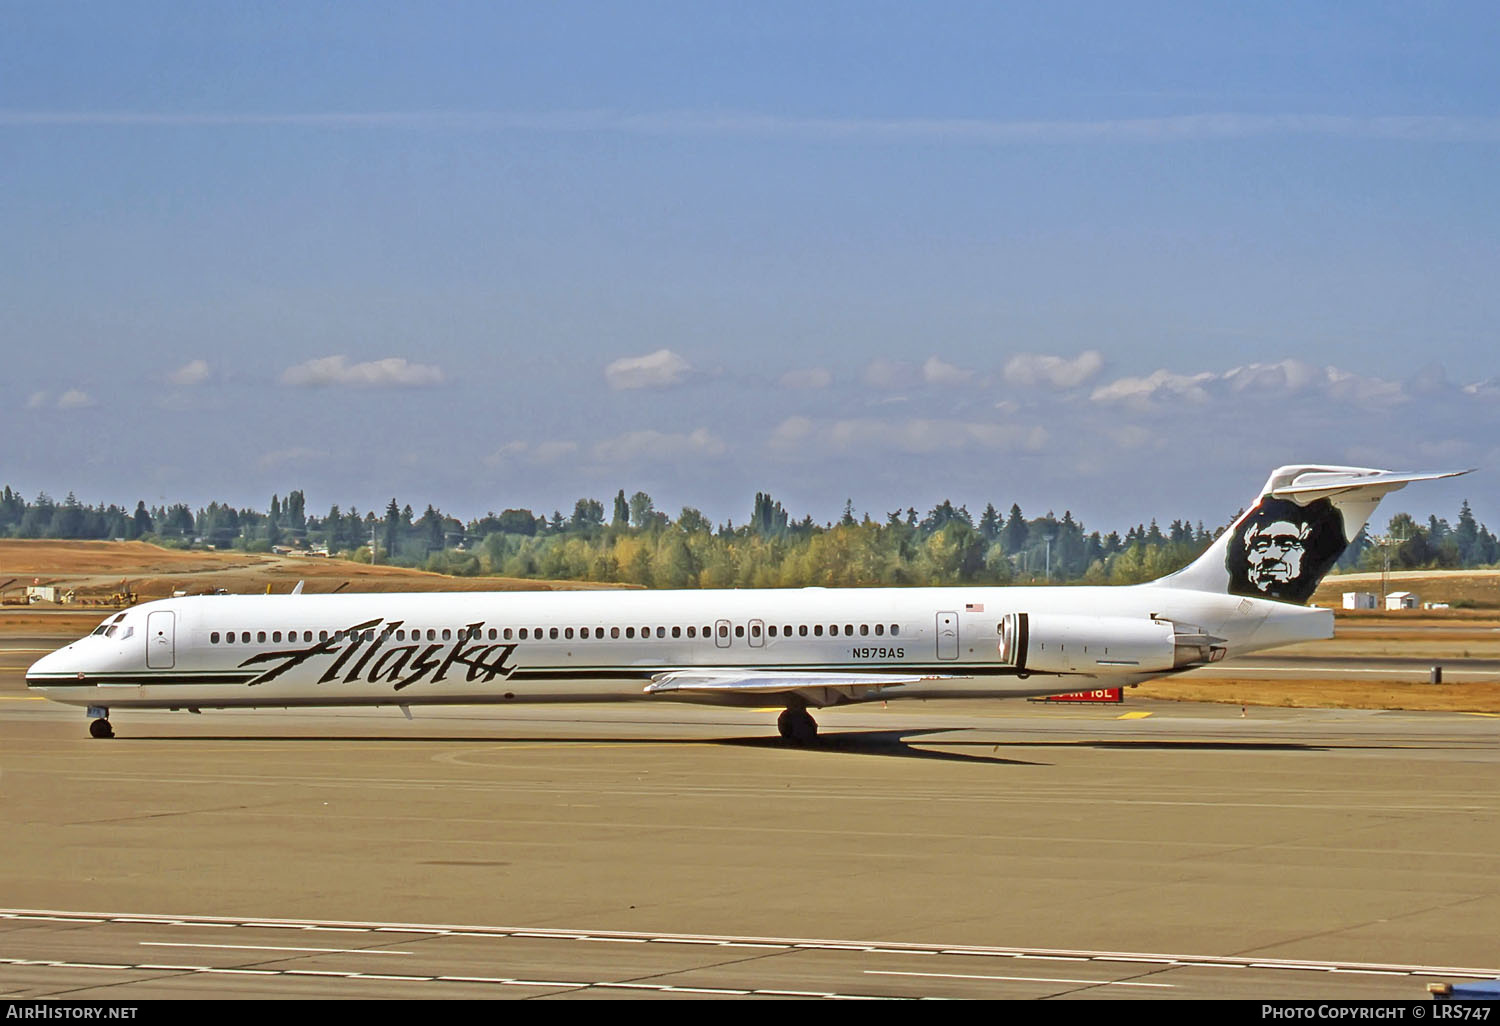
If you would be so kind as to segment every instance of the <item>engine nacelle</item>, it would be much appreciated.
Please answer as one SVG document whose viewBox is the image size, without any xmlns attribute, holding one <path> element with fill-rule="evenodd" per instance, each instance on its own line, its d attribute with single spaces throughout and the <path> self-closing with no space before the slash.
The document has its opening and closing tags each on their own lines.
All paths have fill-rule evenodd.
<svg viewBox="0 0 1500 1026">
<path fill-rule="evenodd" d="M 1224 656 L 1223 639 L 1207 635 L 1199 628 L 1163 619 L 1140 617 L 1098 617 L 1055 614 L 1006 613 L 999 626 L 999 652 L 1001 662 L 1022 672 L 1059 673 L 1142 673 L 1163 672 L 1217 660 Z"/>
</svg>

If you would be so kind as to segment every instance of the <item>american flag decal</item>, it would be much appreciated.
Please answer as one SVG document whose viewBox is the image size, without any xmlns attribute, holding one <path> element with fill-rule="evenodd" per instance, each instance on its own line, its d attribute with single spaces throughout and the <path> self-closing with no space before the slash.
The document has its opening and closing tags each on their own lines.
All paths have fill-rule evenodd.
<svg viewBox="0 0 1500 1026">
<path fill-rule="evenodd" d="M 984 613 L 984 605 L 981 603 L 969 603 L 965 605 L 965 611 L 971 613 Z"/>
</svg>

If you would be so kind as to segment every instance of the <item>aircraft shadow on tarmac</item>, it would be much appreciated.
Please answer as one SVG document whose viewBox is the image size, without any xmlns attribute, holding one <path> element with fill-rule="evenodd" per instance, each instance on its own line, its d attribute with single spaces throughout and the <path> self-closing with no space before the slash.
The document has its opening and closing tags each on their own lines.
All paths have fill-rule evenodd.
<svg viewBox="0 0 1500 1026">
<path fill-rule="evenodd" d="M 956 733 L 952 728 L 933 730 L 887 730 L 829 732 L 820 735 L 811 745 L 792 745 L 778 737 L 698 737 L 664 738 L 570 735 L 532 736 L 518 735 L 498 736 L 269 734 L 249 733 L 238 735 L 134 735 L 118 737 L 113 741 L 148 741 L 176 743 L 254 741 L 377 744 L 404 743 L 429 743 L 505 745 L 539 744 L 638 747 L 643 745 L 744 747 L 817 753 L 834 753 L 1010 765 L 1051 765 L 1047 763 L 1003 758 L 994 754 L 1002 744 L 1011 748 L 1012 742 L 945 739 L 924 742 L 948 749 L 987 749 L 989 753 L 936 750 L 912 746 L 930 735 L 950 735 Z"/>
</svg>

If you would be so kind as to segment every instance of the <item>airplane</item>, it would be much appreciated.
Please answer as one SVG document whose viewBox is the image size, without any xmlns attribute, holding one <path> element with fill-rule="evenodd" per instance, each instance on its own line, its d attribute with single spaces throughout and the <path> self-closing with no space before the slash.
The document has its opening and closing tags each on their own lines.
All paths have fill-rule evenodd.
<svg viewBox="0 0 1500 1026">
<path fill-rule="evenodd" d="M 1305 604 L 1385 494 L 1411 484 L 1470 472 L 1402 473 L 1346 466 L 1294 465 L 1275 469 L 1254 504 L 1192 564 L 1159 580 L 1131 586 L 1073 586 L 371 594 L 287 595 L 177 597 L 143 604 L 107 618 L 89 635 L 36 661 L 25 674 L 28 688 L 58 702 L 86 706 L 93 738 L 114 737 L 109 710 L 394 705 L 410 718 L 410 706 L 445 704 L 671 700 L 747 707 L 782 706 L 777 729 L 792 745 L 814 743 L 819 728 L 809 710 L 874 700 L 1045 696 L 1129 685 L 1276 646 L 1333 637 L 1333 613 Z"/>
</svg>

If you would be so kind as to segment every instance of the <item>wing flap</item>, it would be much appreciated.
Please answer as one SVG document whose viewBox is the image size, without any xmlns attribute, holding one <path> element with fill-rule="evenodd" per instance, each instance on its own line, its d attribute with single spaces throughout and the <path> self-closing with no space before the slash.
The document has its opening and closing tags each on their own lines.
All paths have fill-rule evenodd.
<svg viewBox="0 0 1500 1026">
<path fill-rule="evenodd" d="M 860 692 L 887 686 L 948 678 L 944 675 L 874 673 L 778 671 L 733 668 L 710 670 L 674 670 L 656 675 L 645 689 L 646 694 L 776 694 L 816 688 L 830 688 Z"/>
</svg>

